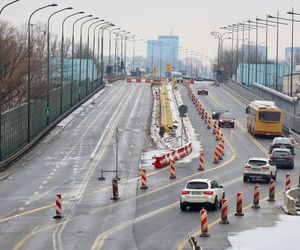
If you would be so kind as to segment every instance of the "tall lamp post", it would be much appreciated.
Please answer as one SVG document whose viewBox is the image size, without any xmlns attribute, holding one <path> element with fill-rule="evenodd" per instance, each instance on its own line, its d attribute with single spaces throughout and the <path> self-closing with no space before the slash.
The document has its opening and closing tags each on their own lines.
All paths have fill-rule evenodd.
<svg viewBox="0 0 300 250">
<path fill-rule="evenodd" d="M 28 74 L 27 78 L 28 82 L 28 107 L 27 112 L 28 112 L 27 116 L 28 121 L 27 122 L 27 142 L 30 143 L 31 139 L 31 133 L 30 129 L 31 125 L 31 19 L 35 13 L 36 13 L 39 11 L 49 7 L 55 7 L 58 5 L 56 4 L 50 4 L 39 8 L 32 12 L 28 20 L 28 66 Z"/>
<path fill-rule="evenodd" d="M 108 79 L 109 83 L 111 81 L 111 77 L 113 66 L 112 68 L 111 61 L 111 35 L 113 31 L 120 30 L 120 28 L 115 28 L 110 30 L 109 31 L 109 57 L 108 61 L 109 71 L 109 81 Z"/>
<path fill-rule="evenodd" d="M 287 14 L 292 15 L 292 19 L 278 17 L 274 17 L 270 15 L 267 17 L 272 18 L 277 18 L 279 20 L 290 21 L 292 22 L 291 39 L 291 56 L 290 73 L 290 96 L 294 95 L 293 94 L 293 66 L 294 62 L 293 61 L 294 57 L 293 53 L 294 45 L 294 22 L 295 22 L 299 23 L 300 21 L 294 19 L 294 15 L 300 15 L 299 13 L 295 13 L 294 10 L 294 8 L 292 8 L 292 11 L 287 12 Z"/>
<path fill-rule="evenodd" d="M 74 39 L 75 27 L 76 23 L 83 19 L 85 19 L 89 17 L 92 17 L 92 15 L 88 15 L 84 16 L 75 20 L 72 26 L 72 55 L 71 72 L 71 107 L 73 104 L 73 99 L 74 95 L 73 93 L 74 77 Z"/>
<path fill-rule="evenodd" d="M 62 99 L 62 91 L 64 79 L 64 25 L 67 20 L 68 19 L 74 16 L 79 15 L 84 13 L 85 12 L 81 11 L 72 14 L 64 18 L 62 24 L 62 29 L 61 46 L 61 77 L 60 81 L 61 93 L 61 101 Z M 70 101 L 71 99 L 70 107 L 72 107 L 72 95 Z M 62 111 L 62 100 L 61 102 L 61 113 Z M 70 87 L 71 87 L 71 91 L 72 89 L 72 81 Z M 72 91 L 70 92 L 72 93 Z"/>
<path fill-rule="evenodd" d="M 67 7 L 54 12 L 49 16 L 47 23 L 47 109 L 46 113 L 47 117 L 47 126 L 49 125 L 50 111 L 50 96 L 49 98 L 50 92 L 50 21 L 53 16 L 59 13 L 64 11 L 74 9 L 71 7 Z M 61 99 L 60 110 L 60 114 L 62 114 L 62 97 Z M 62 93 L 62 85 L 61 87 L 61 95 Z"/>
<path fill-rule="evenodd" d="M 2 128 L 2 93 L 2 88 L 3 70 L 3 56 L 2 39 L 2 34 L 0 34 L 0 163 L 2 159 L 2 132 L 1 134 Z M 12 4 L 13 4 L 21 0 L 16 0 L 11 2 L 10 2 L 3 6 L 0 11 L 0 16 L 5 8 Z"/>
<path fill-rule="evenodd" d="M 279 12 L 277 12 L 277 21 L 273 21 L 268 19 L 268 26 L 272 27 L 276 27 L 276 58 L 275 73 L 276 77 L 275 82 L 275 88 L 277 91 L 278 87 L 278 54 L 279 36 L 279 25 L 288 25 L 288 24 L 280 22 L 279 21 Z M 257 21 L 267 21 L 259 18 L 258 19 L 257 17 Z M 268 15 L 268 18 L 274 18 L 270 15 Z M 261 23 L 260 23 L 261 25 L 263 24 Z M 274 24 L 276 25 L 271 25 Z"/>
<path fill-rule="evenodd" d="M 115 36 L 116 34 L 115 39 L 115 44 L 114 59 L 114 70 L 115 76 L 117 76 L 119 72 L 118 56 L 118 39 L 120 35 L 120 33 L 125 32 L 127 31 L 124 30 L 120 30 L 122 31 L 114 32 Z"/>
<path fill-rule="evenodd" d="M 93 22 L 88 26 L 87 39 L 86 56 L 86 97 L 88 94 L 88 90 L 89 82 L 88 84 L 89 74 L 89 46 L 90 40 L 89 42 L 90 29 L 93 25 L 99 23 L 97 24 L 101 23 L 100 24 L 105 20 L 101 19 L 103 20 L 98 20 L 94 22 Z M 92 90 L 93 92 L 93 88 L 92 86 Z"/>
<path fill-rule="evenodd" d="M 81 24 L 80 29 L 80 40 L 79 57 L 80 55 L 79 62 L 79 90 L 78 88 L 79 102 L 81 99 L 81 80 L 82 72 L 81 73 L 82 66 L 82 62 L 81 64 L 82 60 L 82 34 L 83 26 L 84 24 L 93 20 L 99 19 L 98 17 L 94 17 L 89 19 L 88 19 Z"/>
<path fill-rule="evenodd" d="M 132 67 L 133 71 L 135 67 L 135 42 L 142 41 L 144 40 L 142 39 L 135 39 L 135 34 L 133 37 L 132 43 L 133 41 L 133 52 Z"/>
<path fill-rule="evenodd" d="M 114 24 L 110 23 L 102 27 L 101 28 L 102 32 L 101 30 L 101 80 L 100 82 L 102 86 L 103 83 L 104 67 L 103 53 L 104 37 L 104 31 L 110 27 L 115 26 Z"/>
<path fill-rule="evenodd" d="M 124 64 L 123 62 L 124 68 L 124 73 L 122 74 L 126 75 L 127 74 L 126 67 L 127 62 L 126 64 L 127 54 L 127 42 L 128 34 L 132 33 L 131 32 L 127 32 L 123 34 L 124 36 Z"/>
<path fill-rule="evenodd" d="M 96 61 L 99 62 L 99 58 L 100 44 L 99 31 L 100 33 L 100 27 L 105 25 L 109 22 L 104 22 L 102 23 L 101 23 L 95 26 L 93 32 L 93 59 L 92 76 L 92 93 L 94 90 L 94 82 L 95 78 L 94 77 L 95 73 L 94 72 L 95 64 L 97 65 L 97 63 L 95 63 L 95 42 L 96 33 L 96 29 L 98 29 L 98 43 L 97 48 L 98 52 L 97 54 L 98 56 Z M 98 84 L 98 70 L 97 72 L 97 86 Z"/>
</svg>

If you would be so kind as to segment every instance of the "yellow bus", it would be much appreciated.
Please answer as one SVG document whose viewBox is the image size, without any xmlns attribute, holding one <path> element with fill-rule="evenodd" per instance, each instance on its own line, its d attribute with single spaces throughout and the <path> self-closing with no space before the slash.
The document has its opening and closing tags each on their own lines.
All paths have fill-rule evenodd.
<svg viewBox="0 0 300 250">
<path fill-rule="evenodd" d="M 253 135 L 267 135 L 282 136 L 282 110 L 277 107 L 273 101 L 261 101 L 255 100 L 250 103 L 246 109 L 247 117 L 247 127 L 248 131 Z"/>
</svg>

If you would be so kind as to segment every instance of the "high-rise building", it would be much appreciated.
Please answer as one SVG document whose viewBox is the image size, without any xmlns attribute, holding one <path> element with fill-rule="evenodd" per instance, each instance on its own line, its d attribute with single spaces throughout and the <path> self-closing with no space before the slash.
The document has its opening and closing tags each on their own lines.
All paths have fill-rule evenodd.
<svg viewBox="0 0 300 250">
<path fill-rule="evenodd" d="M 300 63 L 300 47 L 293 47 L 293 51 L 294 59 L 293 65 L 295 65 L 296 63 L 296 65 Z M 285 50 L 285 59 L 286 63 L 291 63 L 291 58 L 292 48 L 290 47 L 286 47 Z"/>
<path fill-rule="evenodd" d="M 160 35 L 157 40 L 148 40 L 147 43 L 147 60 L 150 70 L 152 66 L 156 68 L 158 73 L 158 76 L 161 72 L 163 76 L 167 65 L 167 63 L 171 65 L 173 70 L 175 70 L 177 65 L 178 65 L 179 37 L 177 36 L 169 35 L 171 36 L 164 35 Z M 161 65 L 161 69 L 160 71 L 160 67 Z"/>
</svg>

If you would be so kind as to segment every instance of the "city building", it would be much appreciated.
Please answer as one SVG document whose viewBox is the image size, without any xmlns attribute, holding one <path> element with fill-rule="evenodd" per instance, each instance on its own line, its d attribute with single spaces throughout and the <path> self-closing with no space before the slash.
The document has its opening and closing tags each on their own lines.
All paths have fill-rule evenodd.
<svg viewBox="0 0 300 250">
<path fill-rule="evenodd" d="M 293 47 L 294 62 L 293 64 L 295 65 L 300 64 L 300 47 Z M 285 50 L 285 59 L 286 63 L 291 63 L 291 54 L 292 48 L 290 47 L 286 47 Z"/>
<path fill-rule="evenodd" d="M 178 64 L 179 44 L 179 37 L 177 36 L 169 35 L 159 35 L 157 40 L 148 40 L 147 43 L 147 60 L 149 67 L 150 68 L 155 67 L 158 73 L 164 75 L 167 63 L 171 65 L 173 70 L 175 70 L 175 66 Z M 160 71 L 160 67 L 161 65 L 161 69 Z"/>
</svg>

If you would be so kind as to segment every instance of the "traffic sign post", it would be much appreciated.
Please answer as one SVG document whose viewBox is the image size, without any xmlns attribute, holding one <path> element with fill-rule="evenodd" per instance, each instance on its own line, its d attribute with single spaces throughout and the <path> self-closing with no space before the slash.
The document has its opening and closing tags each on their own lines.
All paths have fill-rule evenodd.
<svg viewBox="0 0 300 250">
<path fill-rule="evenodd" d="M 183 144 L 183 139 L 182 141 L 183 135 L 183 118 L 187 112 L 188 111 L 188 107 L 187 106 L 183 104 L 184 105 L 180 105 L 178 109 L 181 119 L 181 147 Z"/>
</svg>

